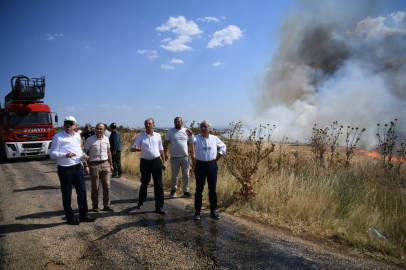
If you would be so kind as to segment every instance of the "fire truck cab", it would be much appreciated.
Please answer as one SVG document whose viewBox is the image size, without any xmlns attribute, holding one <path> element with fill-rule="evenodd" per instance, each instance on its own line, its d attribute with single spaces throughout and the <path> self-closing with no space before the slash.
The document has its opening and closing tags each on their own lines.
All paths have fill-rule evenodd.
<svg viewBox="0 0 406 270">
<path fill-rule="evenodd" d="M 12 77 L 11 82 L 12 91 L 6 95 L 4 106 L 0 110 L 0 153 L 7 158 L 14 158 L 32 156 L 48 156 L 53 136 L 55 135 L 55 131 L 50 107 L 40 100 L 44 98 L 45 92 L 45 77 L 37 78 L 29 78 L 22 75 Z M 57 115 L 55 115 L 55 122 L 59 121 Z"/>
</svg>

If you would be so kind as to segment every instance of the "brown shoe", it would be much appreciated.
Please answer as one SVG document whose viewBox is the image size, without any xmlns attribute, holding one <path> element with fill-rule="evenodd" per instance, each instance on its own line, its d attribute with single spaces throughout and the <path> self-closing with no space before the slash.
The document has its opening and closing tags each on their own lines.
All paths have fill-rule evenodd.
<svg viewBox="0 0 406 270">
<path fill-rule="evenodd" d="M 96 208 L 93 208 L 93 212 L 100 212 L 100 210 L 97 206 Z"/>
<path fill-rule="evenodd" d="M 109 211 L 114 212 L 114 209 L 110 206 L 105 206 L 103 210 L 104 211 Z"/>
</svg>

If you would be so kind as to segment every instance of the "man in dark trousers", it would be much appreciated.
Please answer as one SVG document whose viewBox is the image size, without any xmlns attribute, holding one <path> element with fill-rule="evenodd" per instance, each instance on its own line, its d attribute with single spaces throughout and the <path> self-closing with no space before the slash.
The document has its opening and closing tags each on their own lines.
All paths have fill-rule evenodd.
<svg viewBox="0 0 406 270">
<path fill-rule="evenodd" d="M 141 185 L 139 195 L 138 209 L 142 208 L 147 196 L 147 188 L 152 174 L 154 185 L 155 207 L 155 212 L 161 214 L 165 214 L 164 210 L 162 209 L 164 204 L 164 194 L 162 178 L 162 169 L 166 169 L 165 157 L 162 144 L 162 138 L 160 134 L 152 131 L 155 126 L 154 121 L 152 118 L 145 120 L 144 124 L 146 131 L 138 135 L 134 143 L 131 148 L 131 152 L 140 152 L 141 162 L 140 160 Z M 162 160 L 161 162 L 160 156 Z"/>
<path fill-rule="evenodd" d="M 82 151 L 81 146 L 81 139 L 79 134 L 74 131 L 76 124 L 75 117 L 69 116 L 64 119 L 64 130 L 58 133 L 53 137 L 50 152 L 50 157 L 57 160 L 58 168 L 58 174 L 61 185 L 62 198 L 64 211 L 69 225 L 79 225 L 79 221 L 75 219 L 71 205 L 72 193 L 72 186 L 75 187 L 79 209 L 79 218 L 80 222 L 93 222 L 96 220 L 88 216 L 88 210 L 85 181 L 83 168 L 81 162 Z"/>
<path fill-rule="evenodd" d="M 113 167 L 113 172 L 112 177 L 116 177 L 121 178 L 122 176 L 121 158 L 122 144 L 121 137 L 118 131 L 117 130 L 116 123 L 112 123 L 111 125 L 110 123 L 110 132 L 111 132 L 109 140 L 110 140 L 110 150 L 112 155 Z"/>
</svg>

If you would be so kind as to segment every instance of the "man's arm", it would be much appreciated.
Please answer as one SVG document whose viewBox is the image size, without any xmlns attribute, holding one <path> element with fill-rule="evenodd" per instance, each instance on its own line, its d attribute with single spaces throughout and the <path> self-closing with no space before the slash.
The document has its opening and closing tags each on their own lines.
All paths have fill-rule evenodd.
<svg viewBox="0 0 406 270">
<path fill-rule="evenodd" d="M 160 155 L 162 159 L 163 163 L 162 164 L 163 168 L 166 169 L 166 164 L 165 155 L 163 150 L 160 150 Z"/>
<path fill-rule="evenodd" d="M 141 150 L 141 148 L 136 144 L 139 143 L 138 137 L 137 137 L 134 143 L 131 148 L 131 152 L 140 152 Z"/>
<path fill-rule="evenodd" d="M 110 168 L 112 172 L 114 171 L 113 167 L 112 158 L 111 152 L 109 148 L 107 148 L 108 159 L 109 165 L 110 163 Z"/>
<path fill-rule="evenodd" d="M 85 161 L 81 161 L 83 162 L 84 172 L 87 174 L 89 174 L 89 168 L 87 162 L 88 159 L 83 160 Z M 87 156 L 88 156 L 89 150 L 90 149 L 84 149 L 84 151 L 86 155 Z"/>
<path fill-rule="evenodd" d="M 216 142 L 217 146 L 218 147 L 220 148 L 219 152 L 218 152 L 216 157 L 216 161 L 220 159 L 221 157 L 222 156 L 226 154 L 226 145 L 217 137 L 215 138 L 217 138 Z"/>
<path fill-rule="evenodd" d="M 165 139 L 163 147 L 164 149 L 165 160 L 168 160 L 167 151 L 167 147 L 169 142 L 170 141 L 166 140 Z"/>
</svg>

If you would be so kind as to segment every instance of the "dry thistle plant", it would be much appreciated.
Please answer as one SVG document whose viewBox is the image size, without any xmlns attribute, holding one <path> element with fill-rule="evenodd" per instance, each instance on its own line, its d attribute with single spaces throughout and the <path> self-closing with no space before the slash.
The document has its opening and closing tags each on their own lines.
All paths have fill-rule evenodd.
<svg viewBox="0 0 406 270">
<path fill-rule="evenodd" d="M 333 162 L 335 149 L 338 145 L 338 143 L 337 142 L 339 137 L 342 133 L 341 131 L 343 127 L 342 125 L 340 126 L 338 125 L 338 121 L 335 121 L 331 126 L 331 136 L 330 134 L 331 141 L 330 146 L 331 152 L 331 156 L 330 165 L 333 165 Z"/>
<path fill-rule="evenodd" d="M 231 128 L 226 131 L 228 131 L 227 154 L 224 158 L 228 169 L 241 185 L 241 188 L 233 194 L 235 199 L 243 199 L 248 201 L 255 197 L 255 193 L 253 190 L 253 185 L 259 182 L 268 173 L 270 166 L 266 164 L 267 169 L 259 175 L 258 174 L 259 165 L 264 161 L 268 160 L 268 156 L 275 150 L 275 144 L 271 143 L 271 137 L 274 129 L 269 128 L 269 124 L 265 126 L 260 125 L 259 128 L 250 131 L 248 138 L 244 138 L 244 133 L 242 124 L 239 122 L 234 125 L 233 123 L 230 124 Z"/>
<path fill-rule="evenodd" d="M 357 126 L 356 128 L 348 126 L 347 128 L 346 139 L 346 159 L 345 168 L 348 168 L 349 166 L 350 159 L 353 157 L 354 153 L 354 149 L 355 149 L 357 144 L 360 140 L 362 133 L 367 129 L 363 128 L 359 133 L 359 129 Z M 352 139 L 351 137 L 352 134 Z"/>
<path fill-rule="evenodd" d="M 393 166 L 392 162 L 393 154 L 393 150 L 397 141 L 397 136 L 395 136 L 395 131 L 396 123 L 397 119 L 396 118 L 394 122 L 390 122 L 389 128 L 388 129 L 388 124 L 383 125 L 385 126 L 383 134 L 383 137 L 380 136 L 379 128 L 380 124 L 377 124 L 378 128 L 378 132 L 377 135 L 379 143 L 378 151 L 380 155 L 382 155 L 383 159 L 383 163 L 384 167 L 389 168 Z"/>
<path fill-rule="evenodd" d="M 316 165 L 318 165 L 321 167 L 325 166 L 324 165 L 324 154 L 326 151 L 330 141 L 330 136 L 329 138 L 328 132 L 329 128 L 327 127 L 323 129 L 317 129 L 315 124 L 312 131 L 312 137 L 311 135 L 310 143 L 313 155 L 314 160 Z"/>
</svg>

